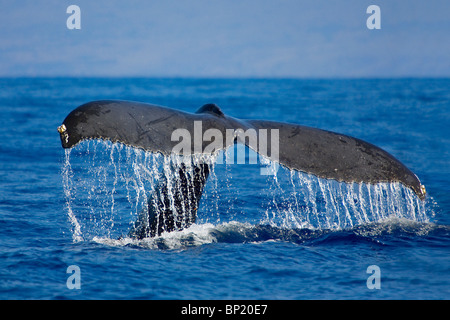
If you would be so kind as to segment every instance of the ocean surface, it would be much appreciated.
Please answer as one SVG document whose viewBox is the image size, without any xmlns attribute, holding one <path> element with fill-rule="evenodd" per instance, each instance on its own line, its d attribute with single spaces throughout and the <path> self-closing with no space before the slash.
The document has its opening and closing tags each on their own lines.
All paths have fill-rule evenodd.
<svg viewBox="0 0 450 320">
<path fill-rule="evenodd" d="M 2 78 L 0 86 L 0 299 L 450 299 L 450 79 L 360 79 L 344 80 L 245 79 L 50 78 Z M 260 175 L 260 169 L 276 170 L 275 164 L 259 159 L 255 165 L 249 160 L 258 156 L 247 151 L 245 164 L 226 161 L 214 164 L 201 201 L 196 224 L 185 230 L 142 240 L 130 239 L 127 234 L 145 203 L 147 195 L 156 187 L 155 180 L 167 158 L 123 145 L 100 141 L 86 141 L 69 150 L 62 149 L 57 128 L 71 110 L 86 102 L 100 99 L 135 100 L 193 112 L 206 103 L 217 103 L 225 114 L 242 119 L 268 119 L 295 123 L 337 132 L 360 138 L 384 149 L 401 161 L 419 177 L 427 190 L 426 200 L 422 202 L 408 189 L 399 184 L 366 185 L 338 183 L 280 167 L 275 175 Z M 217 156 L 227 159 L 232 151 Z"/>
</svg>

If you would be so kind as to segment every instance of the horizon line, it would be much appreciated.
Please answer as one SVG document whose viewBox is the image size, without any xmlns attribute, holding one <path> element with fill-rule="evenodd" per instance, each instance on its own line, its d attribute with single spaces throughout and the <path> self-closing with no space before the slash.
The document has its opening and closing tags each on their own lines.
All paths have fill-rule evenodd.
<svg viewBox="0 0 450 320">
<path fill-rule="evenodd" d="M 80 76 L 74 75 L 34 75 L 36 76 L 28 75 L 0 75 L 0 79 L 122 79 L 126 78 L 131 79 L 168 79 L 217 80 L 296 80 L 395 80 L 418 79 L 450 79 L 450 75 L 430 75 L 420 76 L 416 75 L 394 76 L 207 76 L 203 75 L 195 76 L 187 76 L 151 75 L 147 76 L 143 75 L 84 75 Z"/>
</svg>

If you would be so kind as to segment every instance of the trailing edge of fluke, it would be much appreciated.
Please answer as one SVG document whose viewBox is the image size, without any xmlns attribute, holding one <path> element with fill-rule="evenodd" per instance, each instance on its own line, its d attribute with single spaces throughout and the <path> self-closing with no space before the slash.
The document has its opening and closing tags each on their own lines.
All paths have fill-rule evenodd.
<svg viewBox="0 0 450 320">
<path fill-rule="evenodd" d="M 264 155 L 288 168 L 312 174 L 324 179 L 334 179 L 338 181 L 374 184 L 382 182 L 399 182 L 412 189 L 421 200 L 425 199 L 426 192 L 418 177 L 397 159 L 379 147 L 359 139 L 328 131 L 289 123 L 261 120 L 243 120 L 227 116 L 214 104 L 203 105 L 196 113 L 190 113 L 159 106 L 137 102 L 113 100 L 103 100 L 86 103 L 73 110 L 58 129 L 63 147 L 69 149 L 85 139 L 102 139 L 121 143 L 153 152 L 159 152 L 165 155 L 173 153 L 179 142 L 172 139 L 173 132 L 178 129 L 185 130 L 194 136 L 195 122 L 201 121 L 203 133 L 210 129 L 221 131 L 223 140 L 219 145 L 225 148 L 236 142 L 227 140 L 227 129 L 247 131 L 252 128 L 256 133 L 277 131 L 279 142 L 275 159 L 271 152 L 271 144 L 267 144 Z M 192 148 L 192 153 L 206 152 L 209 141 L 202 141 L 202 148 Z M 248 141 L 236 139 L 241 143 L 255 149 Z"/>
</svg>

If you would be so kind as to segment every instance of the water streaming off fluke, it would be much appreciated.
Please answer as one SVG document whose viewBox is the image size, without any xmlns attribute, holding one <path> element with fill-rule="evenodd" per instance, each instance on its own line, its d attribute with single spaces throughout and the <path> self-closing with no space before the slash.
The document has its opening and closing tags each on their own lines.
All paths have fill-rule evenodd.
<svg viewBox="0 0 450 320">
<path fill-rule="evenodd" d="M 178 156 L 164 156 L 158 153 L 152 153 L 118 143 L 113 143 L 101 140 L 87 140 L 72 149 L 66 149 L 62 175 L 66 201 L 66 208 L 75 241 L 98 239 L 123 239 L 128 237 L 137 220 L 148 213 L 148 203 L 159 196 L 158 187 L 163 180 L 167 185 L 168 199 L 163 205 L 171 206 L 178 218 L 188 214 L 189 209 L 174 196 L 178 181 L 185 179 L 188 186 L 193 184 L 192 179 L 196 167 L 201 164 L 209 165 L 209 176 L 198 208 L 196 225 L 204 224 L 213 229 L 234 222 L 253 225 L 267 225 L 271 227 L 286 229 L 340 230 L 374 222 L 380 222 L 393 217 L 419 222 L 427 222 L 426 201 L 421 201 L 412 190 L 399 183 L 360 184 L 321 179 L 306 173 L 288 170 L 248 150 L 247 158 L 258 157 L 260 161 L 256 164 L 227 164 L 227 154 L 193 156 L 188 161 Z M 273 175 L 259 175 L 261 166 L 273 171 Z M 252 186 L 247 193 L 245 185 Z"/>
</svg>

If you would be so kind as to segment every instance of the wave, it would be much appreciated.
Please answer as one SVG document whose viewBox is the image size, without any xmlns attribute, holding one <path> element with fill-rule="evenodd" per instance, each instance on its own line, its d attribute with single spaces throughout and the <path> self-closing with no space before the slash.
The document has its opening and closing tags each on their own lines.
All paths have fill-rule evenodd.
<svg viewBox="0 0 450 320">
<path fill-rule="evenodd" d="M 321 245 L 333 245 L 345 243 L 369 243 L 382 246 L 391 245 L 398 245 L 399 239 L 409 242 L 414 239 L 450 238 L 450 226 L 440 225 L 427 222 L 416 222 L 402 218 L 390 217 L 384 221 L 360 225 L 347 230 L 324 230 L 303 228 L 299 229 L 288 229 L 280 227 L 267 225 L 252 225 L 248 223 L 230 222 L 214 225 L 209 223 L 203 224 L 195 224 L 184 230 L 164 233 L 160 236 L 139 240 L 127 237 L 116 239 L 104 237 L 93 237 L 93 242 L 109 246 L 124 247 L 135 247 L 164 250 L 182 250 L 194 247 L 218 243 L 227 243 L 240 244 L 249 243 L 256 244 L 268 242 L 283 242 L 295 244 L 312 246 Z"/>
</svg>

